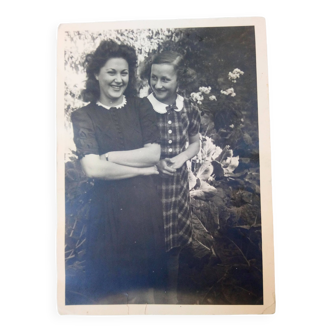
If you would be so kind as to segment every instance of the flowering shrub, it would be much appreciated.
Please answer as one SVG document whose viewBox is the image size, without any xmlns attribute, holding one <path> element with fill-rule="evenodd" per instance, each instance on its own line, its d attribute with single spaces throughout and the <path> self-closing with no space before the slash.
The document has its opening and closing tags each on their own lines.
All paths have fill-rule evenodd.
<svg viewBox="0 0 332 332">
<path fill-rule="evenodd" d="M 211 90 L 211 89 L 210 85 L 207 89 L 207 87 L 199 87 L 199 92 L 194 92 L 190 95 L 193 101 L 200 105 L 201 105 L 204 98 L 203 93 L 206 94 L 210 94 Z M 229 72 L 228 77 L 233 83 L 234 83 L 238 82 L 235 80 L 241 77 L 239 76 L 244 74 L 244 72 L 237 68 L 232 71 L 234 72 Z M 220 90 L 220 93 L 227 96 L 230 95 L 230 96 L 235 98 L 236 94 L 233 87 L 232 87 L 225 90 Z M 209 98 L 210 101 L 214 101 L 213 100 L 217 101 L 217 99 L 215 95 L 210 95 Z"/>
<path fill-rule="evenodd" d="M 205 94 L 210 94 L 211 88 L 212 87 L 200 87 L 199 90 L 200 91 L 196 93 L 194 92 L 190 94 L 192 95 L 190 95 L 193 101 L 198 102 L 196 103 L 200 105 L 202 104 L 202 100 L 204 100 L 203 92 Z M 209 100 L 217 100 L 215 96 L 214 95 L 210 95 L 212 96 L 209 96 Z"/>
</svg>

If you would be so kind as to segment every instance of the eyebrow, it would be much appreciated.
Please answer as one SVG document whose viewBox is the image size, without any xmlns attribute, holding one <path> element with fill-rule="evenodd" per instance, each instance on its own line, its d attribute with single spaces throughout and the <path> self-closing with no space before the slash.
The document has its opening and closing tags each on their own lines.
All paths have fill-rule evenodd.
<svg viewBox="0 0 332 332">
<path fill-rule="evenodd" d="M 108 68 L 106 69 L 107 71 L 112 70 L 116 71 L 116 69 L 112 68 Z M 122 69 L 121 72 L 124 71 L 129 71 L 129 69 Z"/>
<path fill-rule="evenodd" d="M 161 76 L 161 79 L 172 79 L 170 77 L 166 76 Z M 151 73 L 151 76 L 156 76 L 157 78 L 158 75 Z"/>
</svg>

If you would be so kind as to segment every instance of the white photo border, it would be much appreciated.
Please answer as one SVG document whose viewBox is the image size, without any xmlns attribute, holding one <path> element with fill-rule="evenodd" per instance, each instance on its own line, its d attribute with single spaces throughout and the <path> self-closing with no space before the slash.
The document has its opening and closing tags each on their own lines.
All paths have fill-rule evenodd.
<svg viewBox="0 0 332 332">
<path fill-rule="evenodd" d="M 195 315 L 242 314 L 271 314 L 275 312 L 274 250 L 272 208 L 271 167 L 270 134 L 267 61 L 266 32 L 265 18 L 260 17 L 249 17 L 245 18 L 186 19 L 182 20 L 125 21 L 121 22 L 69 24 L 61 24 L 58 29 L 57 62 L 57 193 L 58 215 L 57 240 L 57 261 L 58 287 L 57 292 L 58 310 L 60 314 L 85 315 L 158 315 L 162 314 L 173 315 L 182 315 L 186 314 Z M 255 30 L 258 105 L 260 166 L 262 233 L 263 285 L 263 305 L 149 305 L 65 305 L 65 262 L 64 258 L 65 238 L 65 182 L 64 158 L 65 150 L 64 105 L 64 37 L 66 31 L 89 30 L 125 29 L 164 28 L 232 27 L 233 26 L 254 26 Z"/>
</svg>

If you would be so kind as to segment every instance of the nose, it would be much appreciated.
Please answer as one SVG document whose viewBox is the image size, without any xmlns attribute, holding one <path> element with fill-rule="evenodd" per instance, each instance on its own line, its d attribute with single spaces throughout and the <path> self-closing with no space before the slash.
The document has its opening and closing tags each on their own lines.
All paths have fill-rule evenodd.
<svg viewBox="0 0 332 332">
<path fill-rule="evenodd" d="M 121 83 L 122 82 L 121 77 L 120 73 L 119 75 L 118 73 L 115 77 L 115 82 L 117 82 Z"/>
<path fill-rule="evenodd" d="M 155 85 L 156 90 L 157 89 L 161 89 L 163 87 L 161 82 L 162 81 L 158 80 Z"/>
</svg>

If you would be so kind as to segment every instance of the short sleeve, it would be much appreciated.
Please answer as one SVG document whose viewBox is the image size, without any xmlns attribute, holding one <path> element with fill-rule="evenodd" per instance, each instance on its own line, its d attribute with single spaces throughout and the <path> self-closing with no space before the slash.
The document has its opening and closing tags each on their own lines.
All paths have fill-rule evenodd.
<svg viewBox="0 0 332 332">
<path fill-rule="evenodd" d="M 88 114 L 82 110 L 79 110 L 72 113 L 71 118 L 73 126 L 74 136 L 74 142 L 75 142 L 79 159 L 83 158 L 86 154 L 94 154 L 99 155 L 99 147 L 95 135 L 95 133 L 92 121 Z"/>
<path fill-rule="evenodd" d="M 198 134 L 200 129 L 201 119 L 200 113 L 199 109 L 188 100 L 185 100 L 185 104 L 186 108 L 188 111 L 188 115 L 190 123 L 189 122 L 188 135 L 190 136 L 194 136 Z"/>
<path fill-rule="evenodd" d="M 143 140 L 143 144 L 154 143 L 160 144 L 160 133 L 159 128 L 157 124 L 158 119 L 157 118 L 157 114 L 154 110 L 151 104 L 146 97 L 142 99 L 139 99 L 137 104 L 139 109 L 141 129 L 142 133 Z"/>
</svg>

